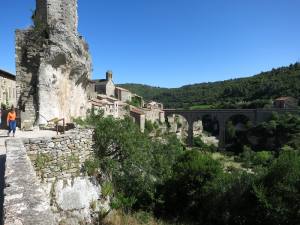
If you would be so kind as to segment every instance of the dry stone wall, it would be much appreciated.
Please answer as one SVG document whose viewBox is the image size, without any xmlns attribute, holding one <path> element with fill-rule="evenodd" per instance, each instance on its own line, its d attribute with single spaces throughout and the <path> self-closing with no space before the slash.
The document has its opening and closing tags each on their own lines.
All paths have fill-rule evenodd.
<svg viewBox="0 0 300 225">
<path fill-rule="evenodd" d="M 26 150 L 21 140 L 8 140 L 6 143 L 7 152 L 6 157 L 5 184 L 4 211 L 5 212 L 4 221 L 4 225 L 57 225 L 56 218 L 49 205 L 49 197 L 41 187 L 40 183 L 35 175 L 35 171 L 26 153 Z"/>
<path fill-rule="evenodd" d="M 45 183 L 53 182 L 57 179 L 66 179 L 79 176 L 80 175 L 83 163 L 92 156 L 93 152 L 93 130 L 89 129 L 84 129 L 82 130 L 77 130 L 61 135 L 53 137 L 40 138 L 30 139 L 23 139 L 24 144 L 28 155 L 32 162 L 34 166 L 38 176 L 42 182 L 47 182 Z"/>
<path fill-rule="evenodd" d="M 67 225 L 92 224 L 94 216 L 101 212 L 108 212 L 110 209 L 110 197 L 102 195 L 102 189 L 96 177 L 88 177 L 82 170 L 85 161 L 91 158 L 94 152 L 93 129 L 75 129 L 64 134 L 53 137 L 33 138 L 17 140 L 9 140 L 7 143 L 7 167 L 5 176 L 7 176 L 5 192 L 5 225 L 14 225 L 18 224 L 35 225 L 69 224 Z"/>
</svg>

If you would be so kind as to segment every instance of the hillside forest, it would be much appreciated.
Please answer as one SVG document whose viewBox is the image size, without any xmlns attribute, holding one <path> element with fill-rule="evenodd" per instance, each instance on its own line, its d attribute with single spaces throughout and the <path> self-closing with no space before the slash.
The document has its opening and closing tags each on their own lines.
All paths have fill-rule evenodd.
<svg viewBox="0 0 300 225">
<path fill-rule="evenodd" d="M 300 63 L 296 63 L 289 66 L 277 68 L 267 72 L 263 72 L 257 75 L 251 77 L 235 79 L 217 82 L 196 84 L 183 86 L 179 88 L 163 88 L 137 84 L 123 84 L 122 87 L 129 89 L 129 90 L 142 96 L 147 100 L 153 100 L 164 103 L 165 108 L 181 108 L 190 109 L 213 108 L 258 108 L 267 107 L 271 104 L 271 100 L 281 96 L 290 96 L 299 99 L 300 95 Z"/>
</svg>

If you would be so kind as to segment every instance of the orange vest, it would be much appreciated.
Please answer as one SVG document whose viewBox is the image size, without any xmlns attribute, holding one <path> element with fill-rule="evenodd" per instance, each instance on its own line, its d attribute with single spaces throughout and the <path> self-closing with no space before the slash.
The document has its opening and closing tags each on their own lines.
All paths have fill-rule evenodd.
<svg viewBox="0 0 300 225">
<path fill-rule="evenodd" d="M 11 121 L 15 121 L 16 119 L 16 113 L 14 112 L 9 112 L 7 118 L 7 122 Z"/>
</svg>

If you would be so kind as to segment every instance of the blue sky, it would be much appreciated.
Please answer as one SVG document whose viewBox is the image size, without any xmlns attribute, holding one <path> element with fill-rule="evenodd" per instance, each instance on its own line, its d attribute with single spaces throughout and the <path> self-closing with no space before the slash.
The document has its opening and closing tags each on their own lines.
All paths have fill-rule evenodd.
<svg viewBox="0 0 300 225">
<path fill-rule="evenodd" d="M 300 60 L 300 0 L 295 0 L 79 0 L 79 30 L 89 44 L 93 60 L 93 78 L 102 78 L 107 70 L 113 70 L 115 83 L 140 83 L 164 87 L 176 87 L 187 84 L 221 80 L 240 77 L 248 76 L 277 67 L 290 64 Z M 31 25 L 30 17 L 35 5 L 35 0 L 10 0 L 1 2 L 0 27 L 0 68 L 15 73 L 14 54 L 14 30 L 18 28 L 25 28 Z"/>
</svg>

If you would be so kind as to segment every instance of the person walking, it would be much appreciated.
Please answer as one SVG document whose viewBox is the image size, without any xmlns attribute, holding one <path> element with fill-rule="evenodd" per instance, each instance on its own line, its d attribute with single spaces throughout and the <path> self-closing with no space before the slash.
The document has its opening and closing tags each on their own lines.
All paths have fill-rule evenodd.
<svg viewBox="0 0 300 225">
<path fill-rule="evenodd" d="M 9 129 L 8 131 L 8 135 L 9 137 L 12 130 L 13 132 L 13 137 L 15 137 L 16 127 L 16 114 L 14 106 L 12 106 L 10 111 L 7 116 L 7 125 Z"/>
</svg>

